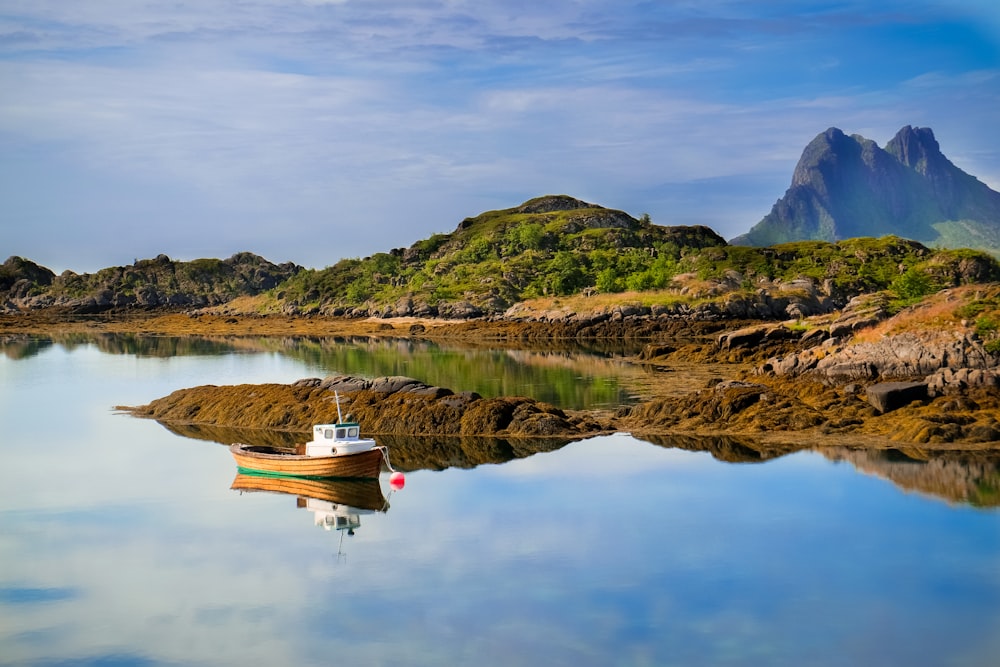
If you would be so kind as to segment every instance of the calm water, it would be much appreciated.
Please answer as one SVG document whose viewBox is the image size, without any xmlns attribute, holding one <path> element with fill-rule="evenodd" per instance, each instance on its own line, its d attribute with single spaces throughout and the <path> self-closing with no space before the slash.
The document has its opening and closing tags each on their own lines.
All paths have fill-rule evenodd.
<svg viewBox="0 0 1000 667">
<path fill-rule="evenodd" d="M 642 375 L 615 362 L 615 350 L 549 352 L 380 348 L 348 350 L 316 341 L 269 341 L 249 347 L 170 339 L 155 342 L 107 337 L 4 345 L 0 371 L 0 664 L 19 665 L 921 665 L 997 665 L 1000 654 L 1000 520 L 995 460 L 915 462 L 899 455 L 797 453 L 758 464 L 722 463 L 711 455 L 618 435 L 587 440 L 497 465 L 408 472 L 404 490 L 375 489 L 390 505 L 356 513 L 354 534 L 324 527 L 320 504 L 286 494 L 232 490 L 236 469 L 225 446 L 179 436 L 155 422 L 114 413 L 112 406 L 141 404 L 180 388 L 207 383 L 282 382 L 331 373 L 388 375 L 386 363 L 410 376 L 444 357 L 459 358 L 454 376 L 429 380 L 463 390 L 463 372 L 503 384 L 505 393 L 532 394 L 551 370 L 554 386 L 571 373 L 584 392 L 555 391 L 564 404 L 596 405 L 642 393 Z"/>
</svg>

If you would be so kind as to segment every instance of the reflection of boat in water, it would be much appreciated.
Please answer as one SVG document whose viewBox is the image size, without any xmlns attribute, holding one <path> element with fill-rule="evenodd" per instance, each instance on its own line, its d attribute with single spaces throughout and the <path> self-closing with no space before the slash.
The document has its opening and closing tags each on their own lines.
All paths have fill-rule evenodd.
<svg viewBox="0 0 1000 667">
<path fill-rule="evenodd" d="M 313 426 L 313 440 L 296 446 L 295 450 L 290 450 L 236 443 L 229 447 L 240 471 L 264 474 L 318 478 L 378 478 L 384 464 L 391 471 L 386 448 L 378 446 L 374 439 L 360 438 L 360 425 L 347 414 L 347 420 L 341 419 L 335 424 L 321 424 Z"/>
<path fill-rule="evenodd" d="M 345 505 L 362 510 L 376 512 L 385 512 L 388 508 L 388 501 L 383 494 L 378 480 L 332 479 L 311 479 L 294 477 L 266 476 L 238 473 L 230 487 L 235 490 L 254 492 L 265 492 L 289 495 L 337 505 Z"/>
<path fill-rule="evenodd" d="M 379 481 L 374 479 L 343 479 L 333 480 L 246 474 L 238 473 L 230 488 L 244 492 L 263 492 L 296 496 L 297 507 L 308 509 L 314 514 L 314 522 L 326 530 L 338 530 L 353 534 L 354 530 L 360 527 L 360 516 L 364 514 L 383 513 L 388 511 L 389 504 L 381 489 Z"/>
</svg>

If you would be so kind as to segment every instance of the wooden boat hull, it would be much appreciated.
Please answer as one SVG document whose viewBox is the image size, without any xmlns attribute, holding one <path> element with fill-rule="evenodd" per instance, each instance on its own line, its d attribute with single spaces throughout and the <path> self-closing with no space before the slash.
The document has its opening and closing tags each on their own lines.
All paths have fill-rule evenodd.
<svg viewBox="0 0 1000 667">
<path fill-rule="evenodd" d="M 314 499 L 364 510 L 384 512 L 388 509 L 388 502 L 382 492 L 379 481 L 375 479 L 312 479 L 308 478 L 238 473 L 231 486 L 232 489 L 247 492 L 262 492 L 287 495 Z"/>
<path fill-rule="evenodd" d="M 378 478 L 386 456 L 384 447 L 378 447 L 359 453 L 337 456 L 313 457 L 285 452 L 268 447 L 252 446 L 238 443 L 231 445 L 230 450 L 240 470 L 256 474 L 318 478 Z"/>
</svg>

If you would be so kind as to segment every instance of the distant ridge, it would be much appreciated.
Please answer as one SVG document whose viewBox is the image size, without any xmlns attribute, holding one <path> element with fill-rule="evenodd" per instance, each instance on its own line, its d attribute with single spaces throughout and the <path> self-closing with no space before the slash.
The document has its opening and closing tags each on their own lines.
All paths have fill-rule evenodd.
<svg viewBox="0 0 1000 667">
<path fill-rule="evenodd" d="M 767 246 L 791 241 L 812 240 L 838 241 L 849 238 L 894 235 L 918 241 L 928 246 L 978 248 L 1000 255 L 1000 194 L 957 167 L 943 155 L 931 128 L 917 128 L 907 125 L 882 149 L 874 142 L 859 135 L 846 136 L 840 129 L 831 128 L 820 134 L 806 146 L 793 174 L 791 186 L 768 214 L 748 232 L 731 240 L 734 245 Z"/>
</svg>

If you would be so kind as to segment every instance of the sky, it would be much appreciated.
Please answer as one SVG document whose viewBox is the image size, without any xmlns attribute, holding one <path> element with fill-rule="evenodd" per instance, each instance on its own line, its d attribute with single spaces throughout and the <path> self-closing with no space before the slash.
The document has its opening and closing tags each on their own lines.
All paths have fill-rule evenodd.
<svg viewBox="0 0 1000 667">
<path fill-rule="evenodd" d="M 884 144 L 904 125 L 932 128 L 947 158 L 994 189 L 1000 189 L 1000 7 L 994 0 L 758 0 L 551 0 L 0 0 L 0 260 L 19 255 L 53 270 L 87 273 L 165 254 L 173 259 L 226 258 L 244 251 L 313 268 L 410 245 L 433 234 L 453 231 L 462 219 L 547 194 L 565 194 L 667 225 L 705 224 L 728 239 L 749 230 L 784 193 L 806 143 L 831 126 Z"/>
</svg>

